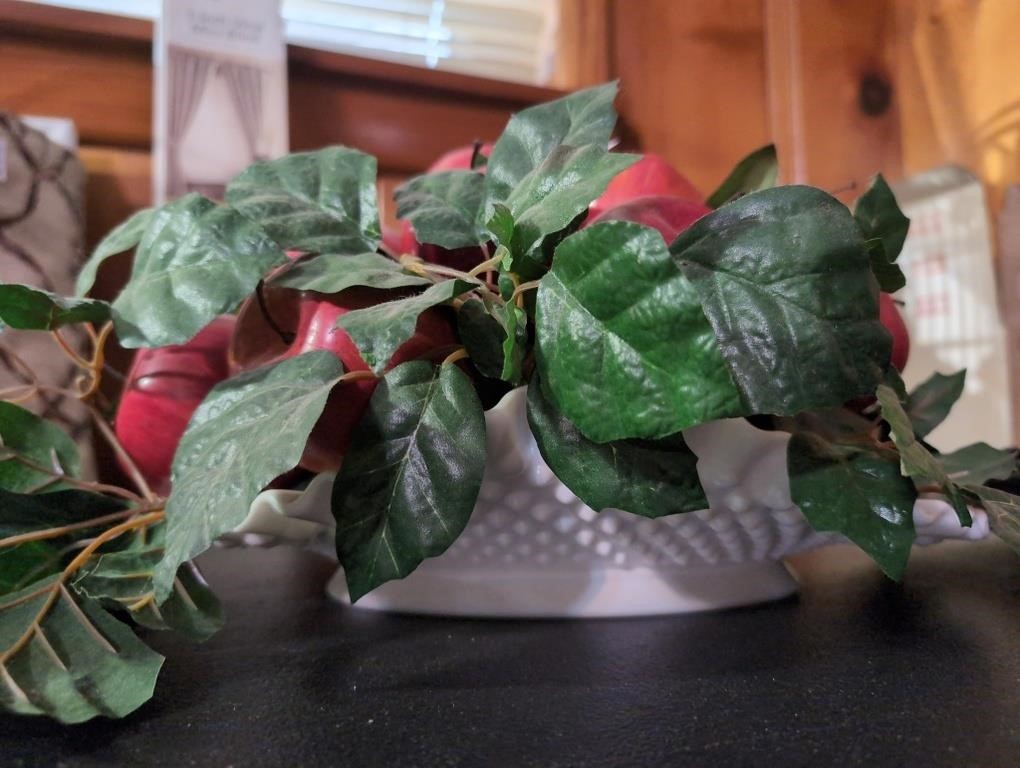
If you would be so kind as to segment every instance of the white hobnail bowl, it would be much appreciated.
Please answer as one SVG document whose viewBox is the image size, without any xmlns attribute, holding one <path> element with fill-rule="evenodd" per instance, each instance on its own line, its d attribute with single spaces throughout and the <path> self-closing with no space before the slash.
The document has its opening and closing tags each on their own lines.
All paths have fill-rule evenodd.
<svg viewBox="0 0 1020 768">
<path fill-rule="evenodd" d="M 561 484 L 542 459 L 526 419 L 526 389 L 512 391 L 486 414 L 488 461 L 478 503 L 464 532 L 445 554 L 425 562 L 407 578 L 382 585 L 356 603 L 359 608 L 401 612 L 488 617 L 599 617 L 665 614 L 718 609 L 778 599 L 796 592 L 796 583 L 781 561 L 785 556 L 844 540 L 839 535 L 815 533 L 791 499 L 786 464 L 788 434 L 757 429 L 741 418 L 715 421 L 684 431 L 684 439 L 698 457 L 698 472 L 711 508 L 652 520 L 617 510 L 593 511 Z M 304 491 L 266 491 L 254 501 L 248 520 L 227 538 L 227 543 L 303 542 L 332 553 L 332 519 L 328 508 L 333 477 L 322 474 Z M 951 506 L 939 499 L 921 498 L 915 504 L 914 519 L 921 545 L 947 538 L 981 539 L 989 534 L 984 511 L 973 508 L 974 525 L 962 529 Z M 342 571 L 338 571 L 327 588 L 337 599 L 348 600 Z"/>
</svg>

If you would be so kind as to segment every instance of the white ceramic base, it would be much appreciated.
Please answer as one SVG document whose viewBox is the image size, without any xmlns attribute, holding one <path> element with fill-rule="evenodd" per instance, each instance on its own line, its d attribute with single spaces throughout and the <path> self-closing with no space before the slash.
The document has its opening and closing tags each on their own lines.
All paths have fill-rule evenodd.
<svg viewBox="0 0 1020 768">
<path fill-rule="evenodd" d="M 787 598 L 798 590 L 796 581 L 780 562 L 770 561 L 695 569 L 606 568 L 586 571 L 580 569 L 490 570 L 421 567 L 404 580 L 388 582 L 357 601 L 356 609 L 432 615 L 451 615 L 490 618 L 584 618 L 628 617 L 688 613 L 737 607 Z M 331 578 L 326 591 L 333 597 L 350 606 L 342 568 Z"/>
<path fill-rule="evenodd" d="M 728 608 L 779 599 L 794 594 L 797 585 L 780 562 L 786 556 L 842 540 L 836 535 L 814 531 L 791 498 L 786 463 L 788 433 L 759 430 L 740 418 L 710 422 L 684 431 L 684 438 L 698 458 L 697 469 L 710 508 L 651 520 L 612 509 L 594 512 L 561 483 L 543 461 L 525 416 L 526 393 L 523 388 L 511 392 L 487 414 L 487 466 L 476 509 L 463 532 L 444 554 L 423 563 L 407 579 L 385 583 L 357 602 L 358 608 L 410 613 L 487 617 L 593 617 L 662 615 Z M 303 492 L 278 490 L 263 492 L 252 506 L 248 519 L 224 540 L 239 542 L 301 541 L 327 553 L 333 551 L 333 522 L 330 506 L 333 478 L 322 474 Z M 989 534 L 985 512 L 973 509 L 974 526 L 962 529 L 951 506 L 942 499 L 917 499 L 913 513 L 919 544 L 950 538 L 979 539 Z M 347 600 L 342 571 L 330 583 L 331 595 Z"/>
</svg>

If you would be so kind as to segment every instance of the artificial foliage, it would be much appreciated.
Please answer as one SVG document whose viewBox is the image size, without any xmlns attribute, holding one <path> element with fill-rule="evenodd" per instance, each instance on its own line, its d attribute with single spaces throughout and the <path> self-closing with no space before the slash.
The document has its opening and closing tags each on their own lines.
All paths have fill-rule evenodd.
<svg viewBox="0 0 1020 768">
<path fill-rule="evenodd" d="M 749 417 L 757 427 L 790 431 L 788 463 L 793 499 L 816 530 L 840 532 L 869 554 L 888 576 L 901 579 L 914 537 L 912 510 L 919 493 L 944 496 L 968 525 L 971 505 L 985 508 L 995 531 L 1015 547 L 1020 546 L 1020 499 L 993 485 L 1016 473 L 1016 456 L 980 443 L 944 456 L 924 441 L 962 392 L 963 374 L 936 375 L 908 394 L 890 362 L 891 338 L 879 320 L 879 294 L 904 284 L 897 260 L 909 224 L 880 176 L 851 209 L 821 189 L 777 185 L 776 152 L 769 146 L 743 159 L 707 202 L 712 210 L 669 243 L 654 229 L 626 220 L 584 225 L 588 206 L 638 156 L 611 151 L 616 85 L 608 83 L 514 115 L 488 157 L 477 151 L 471 168 L 416 177 L 395 193 L 398 214 L 413 224 L 418 241 L 450 249 L 477 249 L 477 265 L 464 272 L 383 247 L 372 156 L 340 146 L 254 164 L 230 183 L 223 203 L 192 194 L 132 217 L 102 240 L 80 275 L 77 297 L 60 297 L 31 286 L 0 284 L 0 324 L 36 331 L 82 370 L 69 389 L 36 379 L 0 393 L 0 700 L 9 712 L 46 715 L 68 723 L 132 712 L 151 696 L 162 660 L 135 630 L 170 629 L 202 641 L 222 624 L 222 610 L 192 561 L 242 522 L 255 495 L 296 466 L 332 394 L 353 383 L 374 382 L 370 399 L 351 436 L 332 494 L 337 552 L 354 599 L 445 551 L 466 526 L 477 499 L 486 463 L 485 410 L 513 387 L 528 385 L 528 420 L 544 458 L 562 482 L 595 510 L 614 508 L 649 517 L 688 513 L 708 505 L 683 430 L 717 418 Z M 107 371 L 103 349 L 113 333 L 126 348 L 181 344 L 256 293 L 282 288 L 330 297 L 355 288 L 384 292 L 385 300 L 344 313 L 336 323 L 354 342 L 369 370 L 349 370 L 331 351 L 315 350 L 239 373 L 215 386 L 193 416 L 175 456 L 169 498 L 154 492 L 108 425 L 115 408 L 98 386 Z M 42 393 L 80 400 L 125 467 L 134 486 L 116 487 L 82 477 L 75 446 L 61 430 L 24 407 Z M 449 317 L 459 344 L 392 366 L 393 354 L 413 335 L 420 315 L 439 309 Z M 103 260 L 133 250 L 131 277 L 112 304 L 87 297 Z M 85 329 L 89 350 L 73 350 L 62 333 L 71 324 Z"/>
</svg>

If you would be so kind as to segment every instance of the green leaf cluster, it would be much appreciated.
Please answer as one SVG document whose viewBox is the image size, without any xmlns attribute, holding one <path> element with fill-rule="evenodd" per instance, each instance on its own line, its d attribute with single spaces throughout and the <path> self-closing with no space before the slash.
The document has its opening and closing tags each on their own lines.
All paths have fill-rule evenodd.
<svg viewBox="0 0 1020 768">
<path fill-rule="evenodd" d="M 541 454 L 558 478 L 594 510 L 617 509 L 653 518 L 703 509 L 709 504 L 683 431 L 715 419 L 741 417 L 790 434 L 787 459 L 791 497 L 816 530 L 838 532 L 857 544 L 893 579 L 902 577 L 914 538 L 913 507 L 919 493 L 943 496 L 969 525 L 971 506 L 983 507 L 1000 536 L 1020 549 L 1020 500 L 997 486 L 1016 481 L 1016 455 L 980 443 L 943 455 L 924 442 L 963 391 L 963 374 L 936 375 L 909 394 L 890 365 L 891 339 L 878 318 L 879 295 L 904 285 L 897 261 L 910 223 L 879 175 L 851 209 L 820 189 L 780 185 L 774 146 L 747 155 L 706 201 L 712 210 L 667 244 L 657 230 L 627 220 L 585 225 L 589 206 L 638 156 L 609 150 L 616 123 L 614 82 L 520 111 L 511 118 L 488 158 L 477 156 L 472 168 L 415 176 L 395 193 L 397 210 L 423 245 L 477 253 L 478 264 L 468 272 L 387 251 L 381 242 L 375 159 L 349 147 L 333 147 L 253 164 L 228 185 L 224 203 L 193 194 L 135 215 L 100 242 L 78 278 L 77 297 L 60 297 L 30 286 L 0 284 L 0 325 L 52 333 L 67 325 L 86 324 L 92 339 L 108 320 L 125 347 L 155 347 L 186 342 L 215 318 L 250 302 L 266 313 L 264 291 L 311 301 L 337 301 L 348 290 L 373 299 L 341 313 L 330 333 L 346 334 L 369 370 L 349 371 L 335 354 L 319 349 L 240 373 L 215 386 L 194 414 L 174 458 L 171 496 L 166 500 L 82 480 L 75 444 L 59 428 L 14 403 L 0 401 L 0 703 L 9 711 L 48 715 L 70 723 L 133 711 L 150 696 L 162 660 L 136 637 L 129 623 L 205 639 L 222 624 L 223 610 L 194 567 L 194 558 L 244 521 L 255 495 L 300 464 L 310 440 L 347 439 L 329 432 L 328 414 L 357 386 L 367 399 L 332 485 L 337 551 L 353 600 L 444 552 L 466 526 L 477 499 L 488 459 L 484 409 L 509 390 L 527 385 L 527 418 Z M 394 356 L 419 329 L 423 316 L 444 318 L 459 343 L 405 362 Z M 86 298 L 104 261 L 133 250 L 130 280 L 112 303 Z M 849 408 L 861 398 L 878 397 L 876 406 Z"/>
</svg>

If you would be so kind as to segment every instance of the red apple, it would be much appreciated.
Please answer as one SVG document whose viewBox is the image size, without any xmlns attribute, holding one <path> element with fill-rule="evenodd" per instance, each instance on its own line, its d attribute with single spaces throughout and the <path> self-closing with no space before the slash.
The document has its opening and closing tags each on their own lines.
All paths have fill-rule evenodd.
<svg viewBox="0 0 1020 768">
<path fill-rule="evenodd" d="M 662 158 L 653 154 L 645 154 L 640 160 L 627 168 L 612 179 L 603 194 L 593 202 L 589 209 L 588 221 L 594 220 L 605 211 L 636 198 L 654 195 L 673 197 L 701 204 L 705 199 L 694 185 Z"/>
<path fill-rule="evenodd" d="M 364 308 L 398 297 L 400 293 L 366 288 L 352 288 L 335 295 L 308 293 L 270 286 L 263 291 L 267 311 L 278 328 L 294 335 L 292 341 L 286 341 L 268 322 L 257 301 L 251 299 L 241 308 L 229 355 L 231 368 L 235 371 L 247 370 L 315 350 L 329 350 L 339 358 L 346 372 L 370 370 L 346 332 L 336 327 L 337 319 L 350 310 Z M 377 383 L 371 379 L 341 383 L 331 394 L 323 415 L 314 427 L 299 466 L 314 472 L 336 471 L 349 444 L 352 431 L 362 416 Z M 454 349 L 458 342 L 450 322 L 441 308 L 423 312 L 419 318 L 414 335 L 399 347 L 387 365 L 386 371 L 404 361 L 422 358 L 440 359 Z"/>
<path fill-rule="evenodd" d="M 224 316 L 216 319 L 185 344 L 153 349 L 141 349 L 136 354 L 127 377 L 115 420 L 116 435 L 149 484 L 160 494 L 168 493 L 172 460 L 177 446 L 194 411 L 213 386 L 229 376 L 227 350 L 235 322 L 233 317 Z"/>
<path fill-rule="evenodd" d="M 679 234 L 700 218 L 711 212 L 710 208 L 701 203 L 679 198 L 659 195 L 652 195 L 636 198 L 606 210 L 593 219 L 589 219 L 585 226 L 607 221 L 617 220 L 630 221 L 654 228 L 660 232 L 667 244 L 671 243 Z"/>
<path fill-rule="evenodd" d="M 395 247 L 401 253 L 412 253 L 426 261 L 464 271 L 468 271 L 490 256 L 488 250 L 483 247 L 472 247 L 457 249 L 446 249 L 433 244 L 421 244 L 417 242 L 412 224 L 404 219 L 401 223 L 399 238 L 393 235 L 384 235 L 384 242 L 391 248 Z M 428 173 L 456 170 L 467 170 L 471 168 L 471 162 L 474 155 L 474 145 L 452 150 L 442 155 L 427 169 Z M 493 144 L 487 143 L 480 148 L 481 153 L 487 156 L 491 154 Z M 484 166 L 478 170 L 484 174 Z"/>
<path fill-rule="evenodd" d="M 892 364 L 898 371 L 903 371 L 908 360 L 910 347 L 909 332 L 896 304 L 892 296 L 883 292 L 880 296 L 880 320 L 893 337 L 891 360 Z"/>
</svg>

